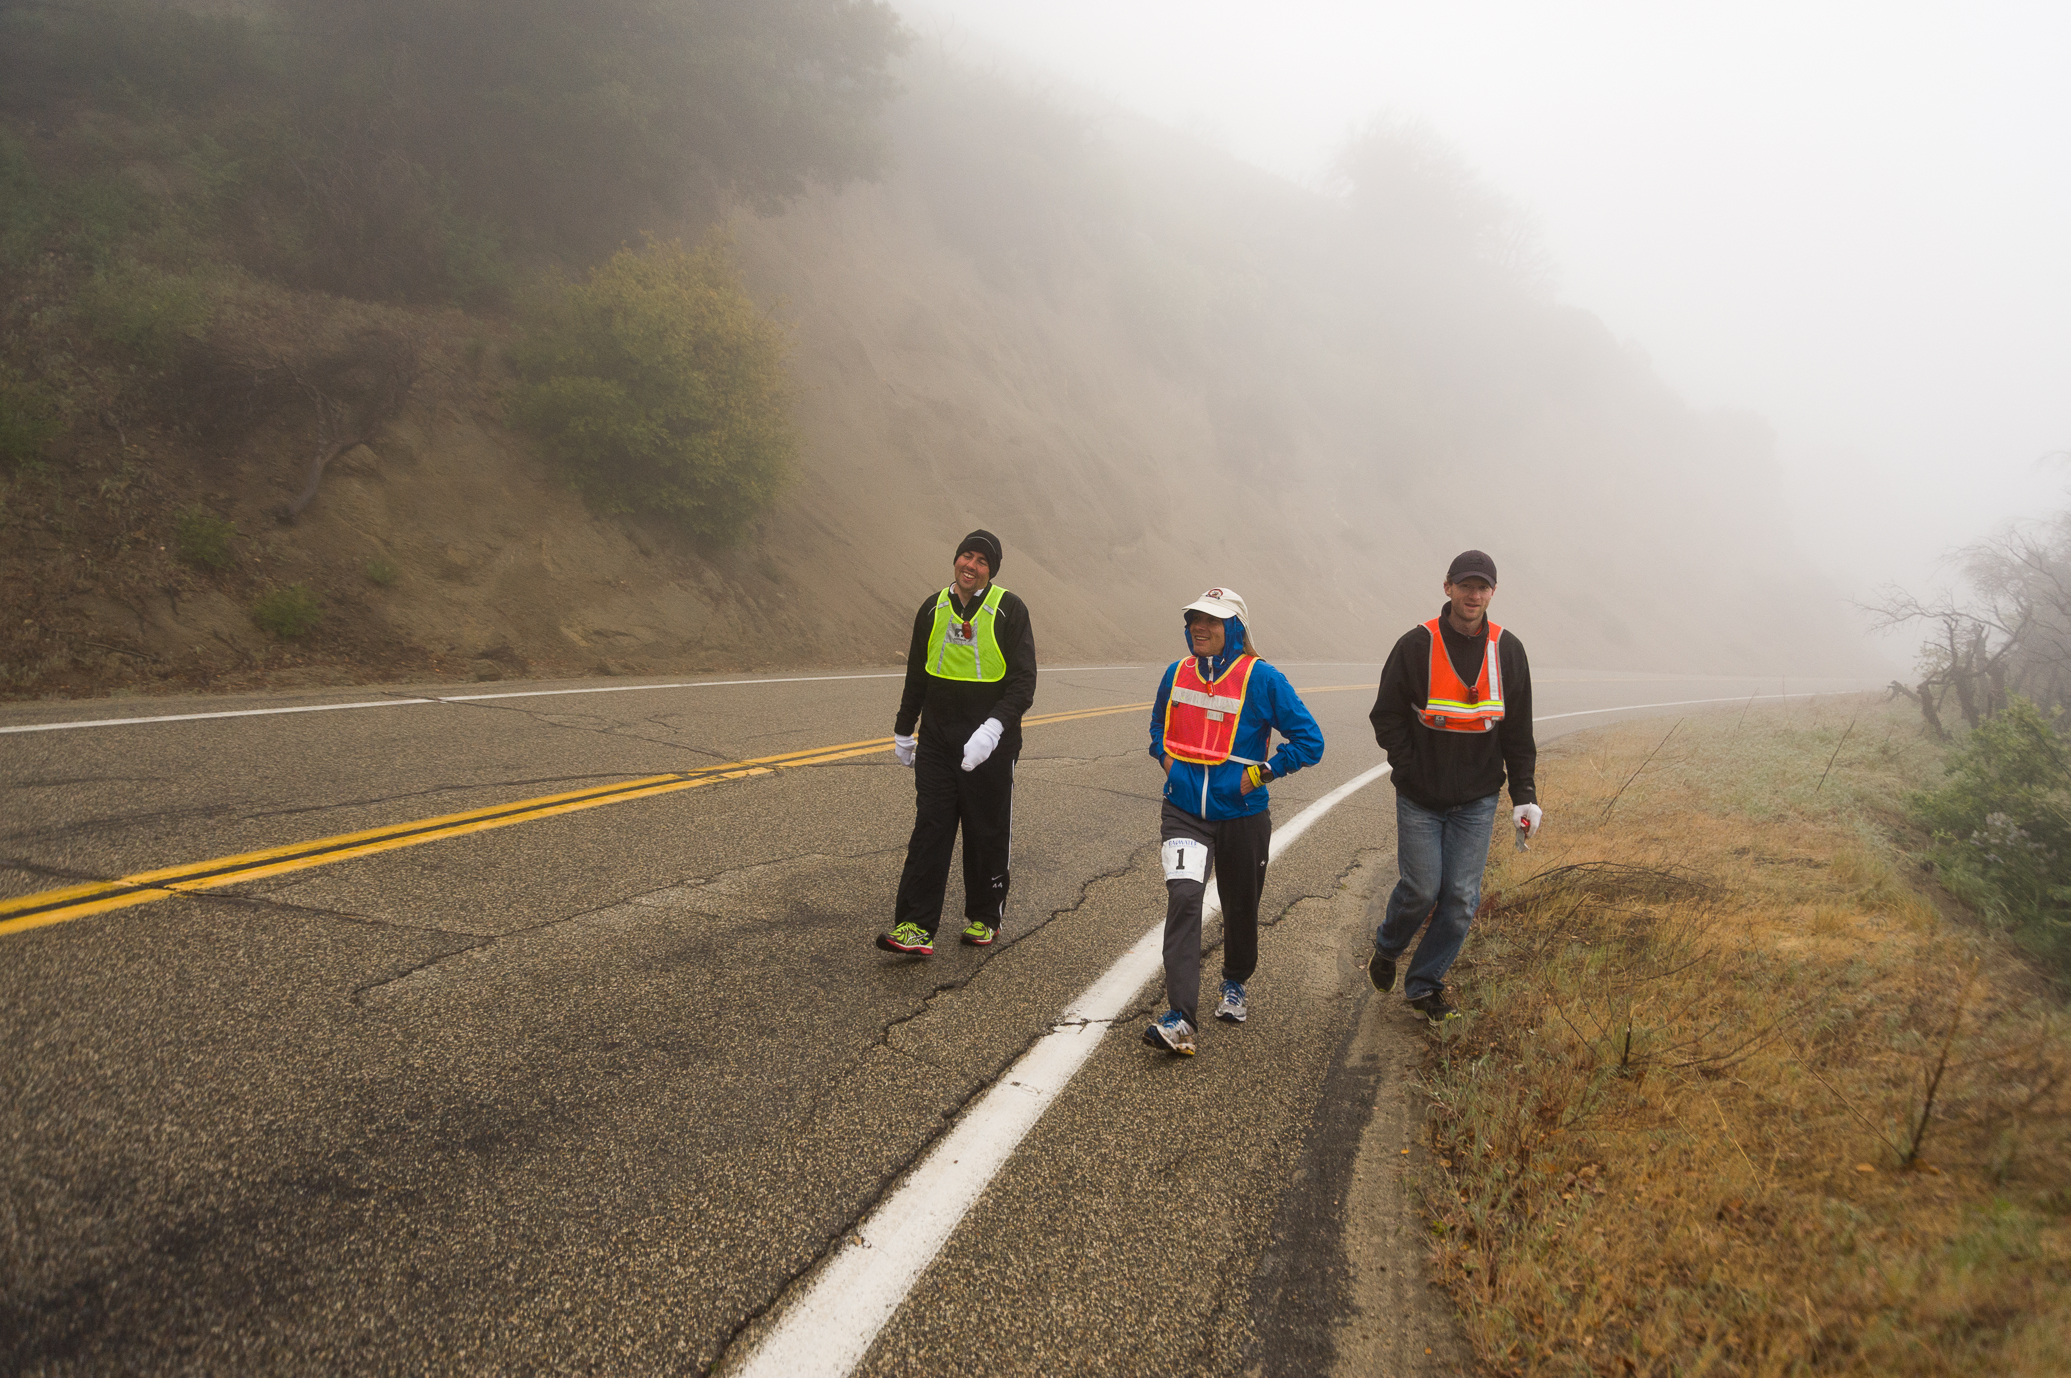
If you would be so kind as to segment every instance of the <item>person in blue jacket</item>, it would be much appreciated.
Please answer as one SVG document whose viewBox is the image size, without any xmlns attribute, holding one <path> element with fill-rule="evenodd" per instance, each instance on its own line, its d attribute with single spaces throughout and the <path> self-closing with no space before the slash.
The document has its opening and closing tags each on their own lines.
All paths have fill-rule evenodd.
<svg viewBox="0 0 2071 1378">
<path fill-rule="evenodd" d="M 1164 671 L 1151 716 L 1149 752 L 1166 770 L 1161 817 L 1162 858 L 1169 896 L 1162 952 L 1169 1010 L 1145 1029 L 1144 1042 L 1186 1057 L 1196 1053 L 1203 899 L 1211 868 L 1217 879 L 1224 920 L 1223 975 L 1217 1018 L 1236 1025 L 1248 1018 L 1247 985 L 1257 966 L 1259 901 L 1269 857 L 1271 830 L 1268 783 L 1321 760 L 1325 743 L 1317 723 L 1282 673 L 1256 655 L 1248 630 L 1245 601 L 1233 589 L 1212 588 L 1184 609 L 1188 655 Z M 1285 740 L 1268 755 L 1275 729 Z"/>
</svg>

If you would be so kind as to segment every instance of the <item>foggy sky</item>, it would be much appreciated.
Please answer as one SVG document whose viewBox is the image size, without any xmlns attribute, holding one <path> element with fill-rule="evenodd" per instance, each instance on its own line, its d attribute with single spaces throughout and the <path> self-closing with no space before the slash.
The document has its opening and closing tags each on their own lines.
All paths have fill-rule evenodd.
<svg viewBox="0 0 2071 1378">
<path fill-rule="evenodd" d="M 2071 5 L 2038 4 L 1741 3 L 1301 0 L 897 0 L 928 43 L 1002 51 L 1319 189 L 1348 130 L 1379 113 L 1422 121 L 1537 220 L 1556 267 L 1559 299 L 1594 311 L 1692 404 L 1752 409 L 1775 426 L 1799 545 L 1842 597 L 1867 594 L 1878 582 L 1947 583 L 1936 557 L 2005 523 L 2071 505 L 2071 462 L 2043 458 L 2071 448 Z"/>
</svg>

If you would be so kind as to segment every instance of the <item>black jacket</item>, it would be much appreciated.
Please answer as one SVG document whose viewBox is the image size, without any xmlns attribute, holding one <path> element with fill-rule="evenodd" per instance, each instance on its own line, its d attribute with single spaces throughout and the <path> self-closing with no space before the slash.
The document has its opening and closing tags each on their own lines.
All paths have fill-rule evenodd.
<svg viewBox="0 0 2071 1378">
<path fill-rule="evenodd" d="M 998 718 L 1004 730 L 998 753 L 1017 755 L 1021 742 L 1020 720 L 1032 704 L 1037 682 L 1037 659 L 1030 618 L 1025 603 L 1011 591 L 1003 591 L 996 617 L 995 630 L 1007 667 L 1003 680 L 988 683 L 941 679 L 926 672 L 938 593 L 929 595 L 917 613 L 907 658 L 904 690 L 894 729 L 900 735 L 913 735 L 917 720 L 922 734 L 960 752 L 968 737 L 988 718 Z M 983 594 L 966 606 L 951 590 L 951 604 L 959 616 L 967 618 L 983 600 Z"/>
<path fill-rule="evenodd" d="M 1411 801 L 1431 810 L 1445 809 L 1493 794 L 1507 781 L 1513 805 L 1537 802 L 1534 782 L 1536 747 L 1533 732 L 1530 670 L 1524 646 L 1508 628 L 1503 630 L 1498 649 L 1505 711 L 1495 732 L 1465 733 L 1430 729 L 1417 716 L 1429 697 L 1431 634 L 1420 624 L 1398 639 L 1385 664 L 1375 705 L 1370 715 L 1378 745 L 1388 754 L 1394 787 Z M 1453 630 L 1442 607 L 1439 622 L 1455 672 L 1470 686 L 1477 680 L 1486 643 L 1486 621 L 1481 636 L 1465 637 Z"/>
</svg>

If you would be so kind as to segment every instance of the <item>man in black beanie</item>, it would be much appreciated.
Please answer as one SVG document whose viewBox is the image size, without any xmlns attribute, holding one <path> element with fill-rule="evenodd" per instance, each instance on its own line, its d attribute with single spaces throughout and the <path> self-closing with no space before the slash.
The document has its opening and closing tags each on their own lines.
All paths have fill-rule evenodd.
<svg viewBox="0 0 2071 1378">
<path fill-rule="evenodd" d="M 884 951 L 931 956 L 944 904 L 949 861 L 962 826 L 966 926 L 960 940 L 975 947 L 993 943 L 1001 926 L 1009 884 L 1013 775 L 1021 742 L 1020 721 L 1032 703 L 1038 675 L 1030 615 L 1022 600 L 994 582 L 1004 555 L 998 537 L 983 529 L 971 532 L 956 548 L 953 583 L 923 602 L 916 617 L 906 663 L 905 689 L 895 724 L 895 756 L 916 773 L 916 819 L 896 900 L 893 928 L 875 939 Z"/>
</svg>

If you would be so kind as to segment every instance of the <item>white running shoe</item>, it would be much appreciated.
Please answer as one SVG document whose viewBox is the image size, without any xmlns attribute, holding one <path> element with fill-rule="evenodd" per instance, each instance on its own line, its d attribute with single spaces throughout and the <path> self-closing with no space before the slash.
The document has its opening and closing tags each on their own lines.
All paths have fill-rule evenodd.
<svg viewBox="0 0 2071 1378">
<path fill-rule="evenodd" d="M 1192 1056 L 1196 1054 L 1195 1030 L 1178 1010 L 1169 1010 L 1165 1015 L 1150 1024 L 1145 1030 L 1144 1041 L 1154 1047 L 1162 1047 L 1175 1055 Z"/>
<path fill-rule="evenodd" d="M 1214 1017 L 1225 1022 L 1240 1024 L 1246 1021 L 1248 1013 L 1245 986 L 1240 982 L 1224 979 L 1221 984 L 1221 1000 Z"/>
</svg>

